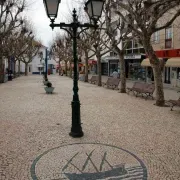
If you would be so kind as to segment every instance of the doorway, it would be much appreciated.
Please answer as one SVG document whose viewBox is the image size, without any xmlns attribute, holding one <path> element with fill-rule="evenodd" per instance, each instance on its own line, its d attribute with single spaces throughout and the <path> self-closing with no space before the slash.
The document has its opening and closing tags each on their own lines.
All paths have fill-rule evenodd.
<svg viewBox="0 0 180 180">
<path fill-rule="evenodd" d="M 170 76 L 170 67 L 165 67 L 164 76 L 164 83 L 169 84 L 171 83 Z"/>
</svg>

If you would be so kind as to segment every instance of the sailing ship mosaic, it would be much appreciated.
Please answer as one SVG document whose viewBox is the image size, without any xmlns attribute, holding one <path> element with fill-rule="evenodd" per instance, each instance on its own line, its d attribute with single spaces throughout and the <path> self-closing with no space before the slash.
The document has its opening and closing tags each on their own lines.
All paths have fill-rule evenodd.
<svg viewBox="0 0 180 180">
<path fill-rule="evenodd" d="M 147 180 L 147 170 L 145 164 L 134 154 L 125 149 L 109 145 L 101 144 L 89 143 L 84 144 L 72 144 L 64 146 L 57 147 L 47 151 L 35 159 L 31 167 L 31 176 L 33 180 L 61 180 L 65 179 L 74 180 L 136 180 Z"/>
</svg>

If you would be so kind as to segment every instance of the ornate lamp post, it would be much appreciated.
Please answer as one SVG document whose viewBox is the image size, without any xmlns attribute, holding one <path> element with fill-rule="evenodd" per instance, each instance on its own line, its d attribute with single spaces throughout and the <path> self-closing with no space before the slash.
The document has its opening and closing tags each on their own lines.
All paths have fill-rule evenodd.
<svg viewBox="0 0 180 180">
<path fill-rule="evenodd" d="M 54 27 L 59 27 L 64 30 L 70 35 L 73 40 L 73 49 L 74 69 L 73 92 L 74 92 L 73 97 L 72 104 L 71 102 L 72 108 L 72 123 L 71 132 L 68 134 L 73 137 L 82 137 L 84 134 L 82 130 L 81 124 L 80 109 L 80 104 L 78 92 L 79 88 L 78 87 L 78 79 L 77 64 L 78 60 L 77 53 L 77 39 L 82 32 L 87 29 L 91 27 L 94 28 L 98 28 L 97 22 L 101 16 L 104 3 L 104 0 L 88 0 L 86 4 L 85 5 L 85 9 L 93 23 L 93 24 L 86 23 L 82 24 L 79 22 L 77 16 L 75 8 L 72 15 L 73 17 L 73 22 L 69 24 L 64 23 L 56 24 L 54 23 L 55 19 L 57 16 L 59 4 L 60 4 L 61 0 L 44 0 L 44 3 L 47 14 L 51 21 L 50 27 L 54 30 Z M 78 28 L 82 28 L 80 32 L 78 32 Z"/>
</svg>

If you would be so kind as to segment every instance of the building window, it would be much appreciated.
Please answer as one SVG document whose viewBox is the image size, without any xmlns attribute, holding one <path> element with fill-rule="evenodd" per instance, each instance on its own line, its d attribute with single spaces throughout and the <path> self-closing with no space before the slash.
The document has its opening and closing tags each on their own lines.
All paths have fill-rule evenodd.
<svg viewBox="0 0 180 180">
<path fill-rule="evenodd" d="M 110 52 L 110 56 L 117 56 L 117 53 L 116 53 L 112 51 Z"/>
<path fill-rule="evenodd" d="M 129 41 L 126 46 L 126 49 L 132 49 L 133 47 L 133 41 Z"/>
<path fill-rule="evenodd" d="M 133 43 L 133 48 L 141 48 L 143 46 L 136 40 L 134 40 Z"/>
<path fill-rule="evenodd" d="M 132 54 L 133 53 L 132 49 L 128 49 L 130 50 L 126 50 L 126 54 Z"/>
<path fill-rule="evenodd" d="M 125 54 L 135 54 L 144 53 L 145 51 L 143 47 L 139 42 L 138 40 L 131 40 L 133 41 L 129 41 L 126 46 L 126 49 Z M 123 48 L 125 44 L 125 43 L 124 41 Z"/>
<path fill-rule="evenodd" d="M 172 27 L 169 27 L 165 29 L 165 48 L 172 48 L 172 38 L 173 34 L 172 31 Z"/>
<path fill-rule="evenodd" d="M 152 39 L 153 43 L 158 43 L 159 41 L 159 31 L 155 32 L 152 36 Z"/>
<path fill-rule="evenodd" d="M 145 54 L 145 49 L 144 48 L 140 48 L 140 53 Z"/>
<path fill-rule="evenodd" d="M 138 49 L 133 49 L 133 52 L 134 54 L 138 54 L 139 53 L 139 49 L 137 48 Z"/>
<path fill-rule="evenodd" d="M 169 27 L 165 29 L 166 39 L 172 39 L 172 27 Z"/>
</svg>

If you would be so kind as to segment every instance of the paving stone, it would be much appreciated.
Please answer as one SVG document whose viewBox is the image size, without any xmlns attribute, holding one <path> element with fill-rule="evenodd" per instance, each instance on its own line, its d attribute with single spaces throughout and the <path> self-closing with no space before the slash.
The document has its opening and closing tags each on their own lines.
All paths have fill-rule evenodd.
<svg viewBox="0 0 180 180">
<path fill-rule="evenodd" d="M 118 176 L 124 179 L 135 179 L 139 179 L 162 180 L 180 180 L 180 110 L 177 108 L 171 112 L 169 107 L 165 108 L 159 107 L 153 105 L 154 101 L 134 97 L 130 95 L 122 94 L 112 90 L 81 82 L 79 84 L 79 95 L 81 103 L 81 117 L 83 130 L 85 134 L 83 138 L 77 139 L 71 138 L 68 134 L 71 127 L 71 119 L 72 79 L 50 75 L 49 78 L 55 88 L 54 94 L 50 95 L 45 94 L 42 84 L 42 76 L 34 75 L 26 77 L 21 77 L 0 85 L 0 180 L 23 180 L 32 179 L 36 177 L 41 180 L 51 180 L 61 178 L 66 178 L 74 173 L 80 175 L 84 176 L 88 174 L 89 178 L 93 173 L 92 180 L 96 176 L 115 176 L 112 172 L 118 164 L 124 163 L 124 171 L 118 170 L 125 173 Z M 79 159 L 73 159 L 71 166 L 62 171 L 70 157 L 79 151 Z M 165 90 L 165 95 L 169 98 L 177 98 L 177 92 L 170 90 Z M 106 162 L 104 167 L 100 168 L 103 156 L 107 153 L 107 160 L 111 162 L 112 168 Z M 92 159 L 87 161 L 87 154 L 92 153 Z M 93 161 L 98 168 L 94 168 Z M 148 178 L 144 175 L 146 171 Z M 83 172 L 78 172 L 77 168 Z M 111 173 L 109 175 L 105 172 Z M 74 162 L 76 167 L 73 166 Z"/>
</svg>

